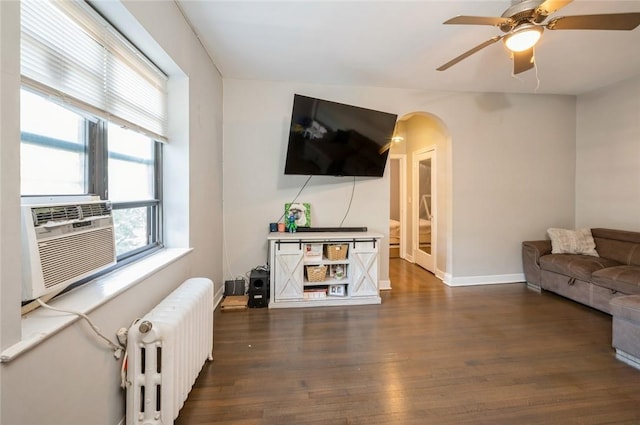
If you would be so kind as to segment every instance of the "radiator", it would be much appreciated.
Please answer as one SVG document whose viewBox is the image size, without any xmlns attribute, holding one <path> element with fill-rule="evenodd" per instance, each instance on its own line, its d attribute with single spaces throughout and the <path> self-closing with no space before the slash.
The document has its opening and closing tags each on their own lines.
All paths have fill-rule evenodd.
<svg viewBox="0 0 640 425">
<path fill-rule="evenodd" d="M 183 283 L 142 318 L 137 320 L 128 331 L 127 340 L 127 370 L 126 425 L 170 425 L 176 419 L 206 359 L 212 360 L 213 338 L 213 282 L 205 278 L 192 278 Z"/>
</svg>

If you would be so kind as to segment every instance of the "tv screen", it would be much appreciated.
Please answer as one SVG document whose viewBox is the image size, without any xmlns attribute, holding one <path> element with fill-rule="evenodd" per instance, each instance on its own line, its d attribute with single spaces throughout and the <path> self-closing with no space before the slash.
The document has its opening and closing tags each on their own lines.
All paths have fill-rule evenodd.
<svg viewBox="0 0 640 425">
<path fill-rule="evenodd" d="M 294 99 L 284 174 L 307 175 L 355 176 L 381 177 L 384 172 L 391 140 L 398 115 L 295 94 Z"/>
</svg>

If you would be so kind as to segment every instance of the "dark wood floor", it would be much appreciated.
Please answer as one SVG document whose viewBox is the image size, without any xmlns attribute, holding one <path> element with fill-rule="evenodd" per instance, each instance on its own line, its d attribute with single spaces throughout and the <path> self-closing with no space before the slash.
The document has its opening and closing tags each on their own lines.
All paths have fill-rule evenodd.
<svg viewBox="0 0 640 425">
<path fill-rule="evenodd" d="M 276 424 L 280 425 L 351 424 L 640 424 L 640 372 L 616 360 L 611 345 L 611 317 L 557 296 L 528 290 L 523 284 L 511 284 L 450 288 L 417 266 L 393 258 L 389 264 L 393 290 L 383 292 L 383 305 L 274 310 L 254 308 L 244 312 L 216 312 L 214 361 L 205 365 L 177 420 L 176 425 L 221 424 Z"/>
</svg>

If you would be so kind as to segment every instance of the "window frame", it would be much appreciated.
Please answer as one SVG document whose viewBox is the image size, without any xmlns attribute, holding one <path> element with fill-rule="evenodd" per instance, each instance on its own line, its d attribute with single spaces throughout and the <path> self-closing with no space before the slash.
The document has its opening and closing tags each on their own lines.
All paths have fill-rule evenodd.
<svg viewBox="0 0 640 425">
<path fill-rule="evenodd" d="M 108 122 L 102 118 L 93 116 L 87 111 L 83 111 L 67 105 L 62 106 L 83 116 L 84 120 L 84 145 L 75 144 L 44 135 L 20 131 L 21 142 L 79 153 L 83 153 L 85 157 L 84 183 L 85 193 L 62 195 L 34 194 L 21 195 L 22 198 L 32 198 L 46 196 L 54 203 L 57 199 L 64 200 L 75 197 L 94 195 L 98 196 L 102 200 L 109 200 L 108 177 L 108 164 L 110 156 L 108 146 Z M 154 252 L 164 247 L 163 240 L 163 212 L 162 193 L 163 175 L 162 171 L 163 161 L 163 143 L 145 135 L 153 144 L 153 199 L 143 199 L 128 201 L 111 201 L 112 210 L 123 210 L 135 208 L 147 208 L 147 228 L 148 242 L 145 246 L 139 247 L 116 256 L 117 264 L 78 282 L 69 288 L 75 287 L 86 282 Z M 45 93 L 41 93 L 28 86 L 23 85 L 20 89 L 41 97 L 47 101 L 52 102 Z M 122 154 L 115 154 L 122 159 L 127 160 L 127 156 Z M 132 156 L 132 162 L 136 162 Z"/>
</svg>

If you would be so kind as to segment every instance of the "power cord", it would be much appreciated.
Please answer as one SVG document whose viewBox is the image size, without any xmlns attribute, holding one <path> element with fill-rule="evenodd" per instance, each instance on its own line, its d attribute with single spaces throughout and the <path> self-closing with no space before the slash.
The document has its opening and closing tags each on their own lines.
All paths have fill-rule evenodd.
<svg viewBox="0 0 640 425">
<path fill-rule="evenodd" d="M 355 189 L 356 183 L 356 176 L 354 176 L 353 179 L 353 183 L 351 195 L 346 212 L 341 222 L 340 223 L 339 227 L 343 227 L 342 226 L 348 215 L 349 214 L 352 203 L 354 196 Z"/>
<path fill-rule="evenodd" d="M 47 304 L 39 299 L 35 300 L 40 304 L 41 307 L 54 311 L 62 313 L 71 314 L 77 315 L 87 321 L 93 331 L 101 338 L 105 341 L 114 352 L 114 356 L 116 360 L 120 359 L 126 351 L 126 347 L 120 344 L 117 344 L 113 342 L 100 331 L 97 327 L 90 319 L 86 314 L 76 311 L 61 309 L 53 307 Z"/>
<path fill-rule="evenodd" d="M 540 86 L 539 70 L 537 62 L 536 62 L 534 58 L 534 66 L 537 83 L 536 88 L 535 86 L 534 92 L 537 92 Z M 534 48 L 534 55 L 535 53 L 535 46 Z M 534 57 L 535 59 L 535 56 Z"/>
<path fill-rule="evenodd" d="M 266 271 L 267 273 L 269 270 L 269 268 L 268 264 L 264 264 L 266 265 L 259 265 L 253 268 L 252 270 Z"/>
<path fill-rule="evenodd" d="M 250 280 L 251 272 L 254 270 L 262 271 L 267 272 L 270 270 L 268 264 L 264 264 L 266 265 L 259 265 L 246 272 L 245 276 L 246 282 L 249 282 Z"/>
<path fill-rule="evenodd" d="M 298 198 L 309 182 L 313 176 L 314 175 L 310 175 L 305 182 L 297 194 L 294 198 L 290 203 L 291 204 L 295 203 Z M 283 211 L 282 215 L 276 221 L 276 223 L 280 222 L 281 219 L 283 219 L 286 213 L 286 211 Z"/>
</svg>

